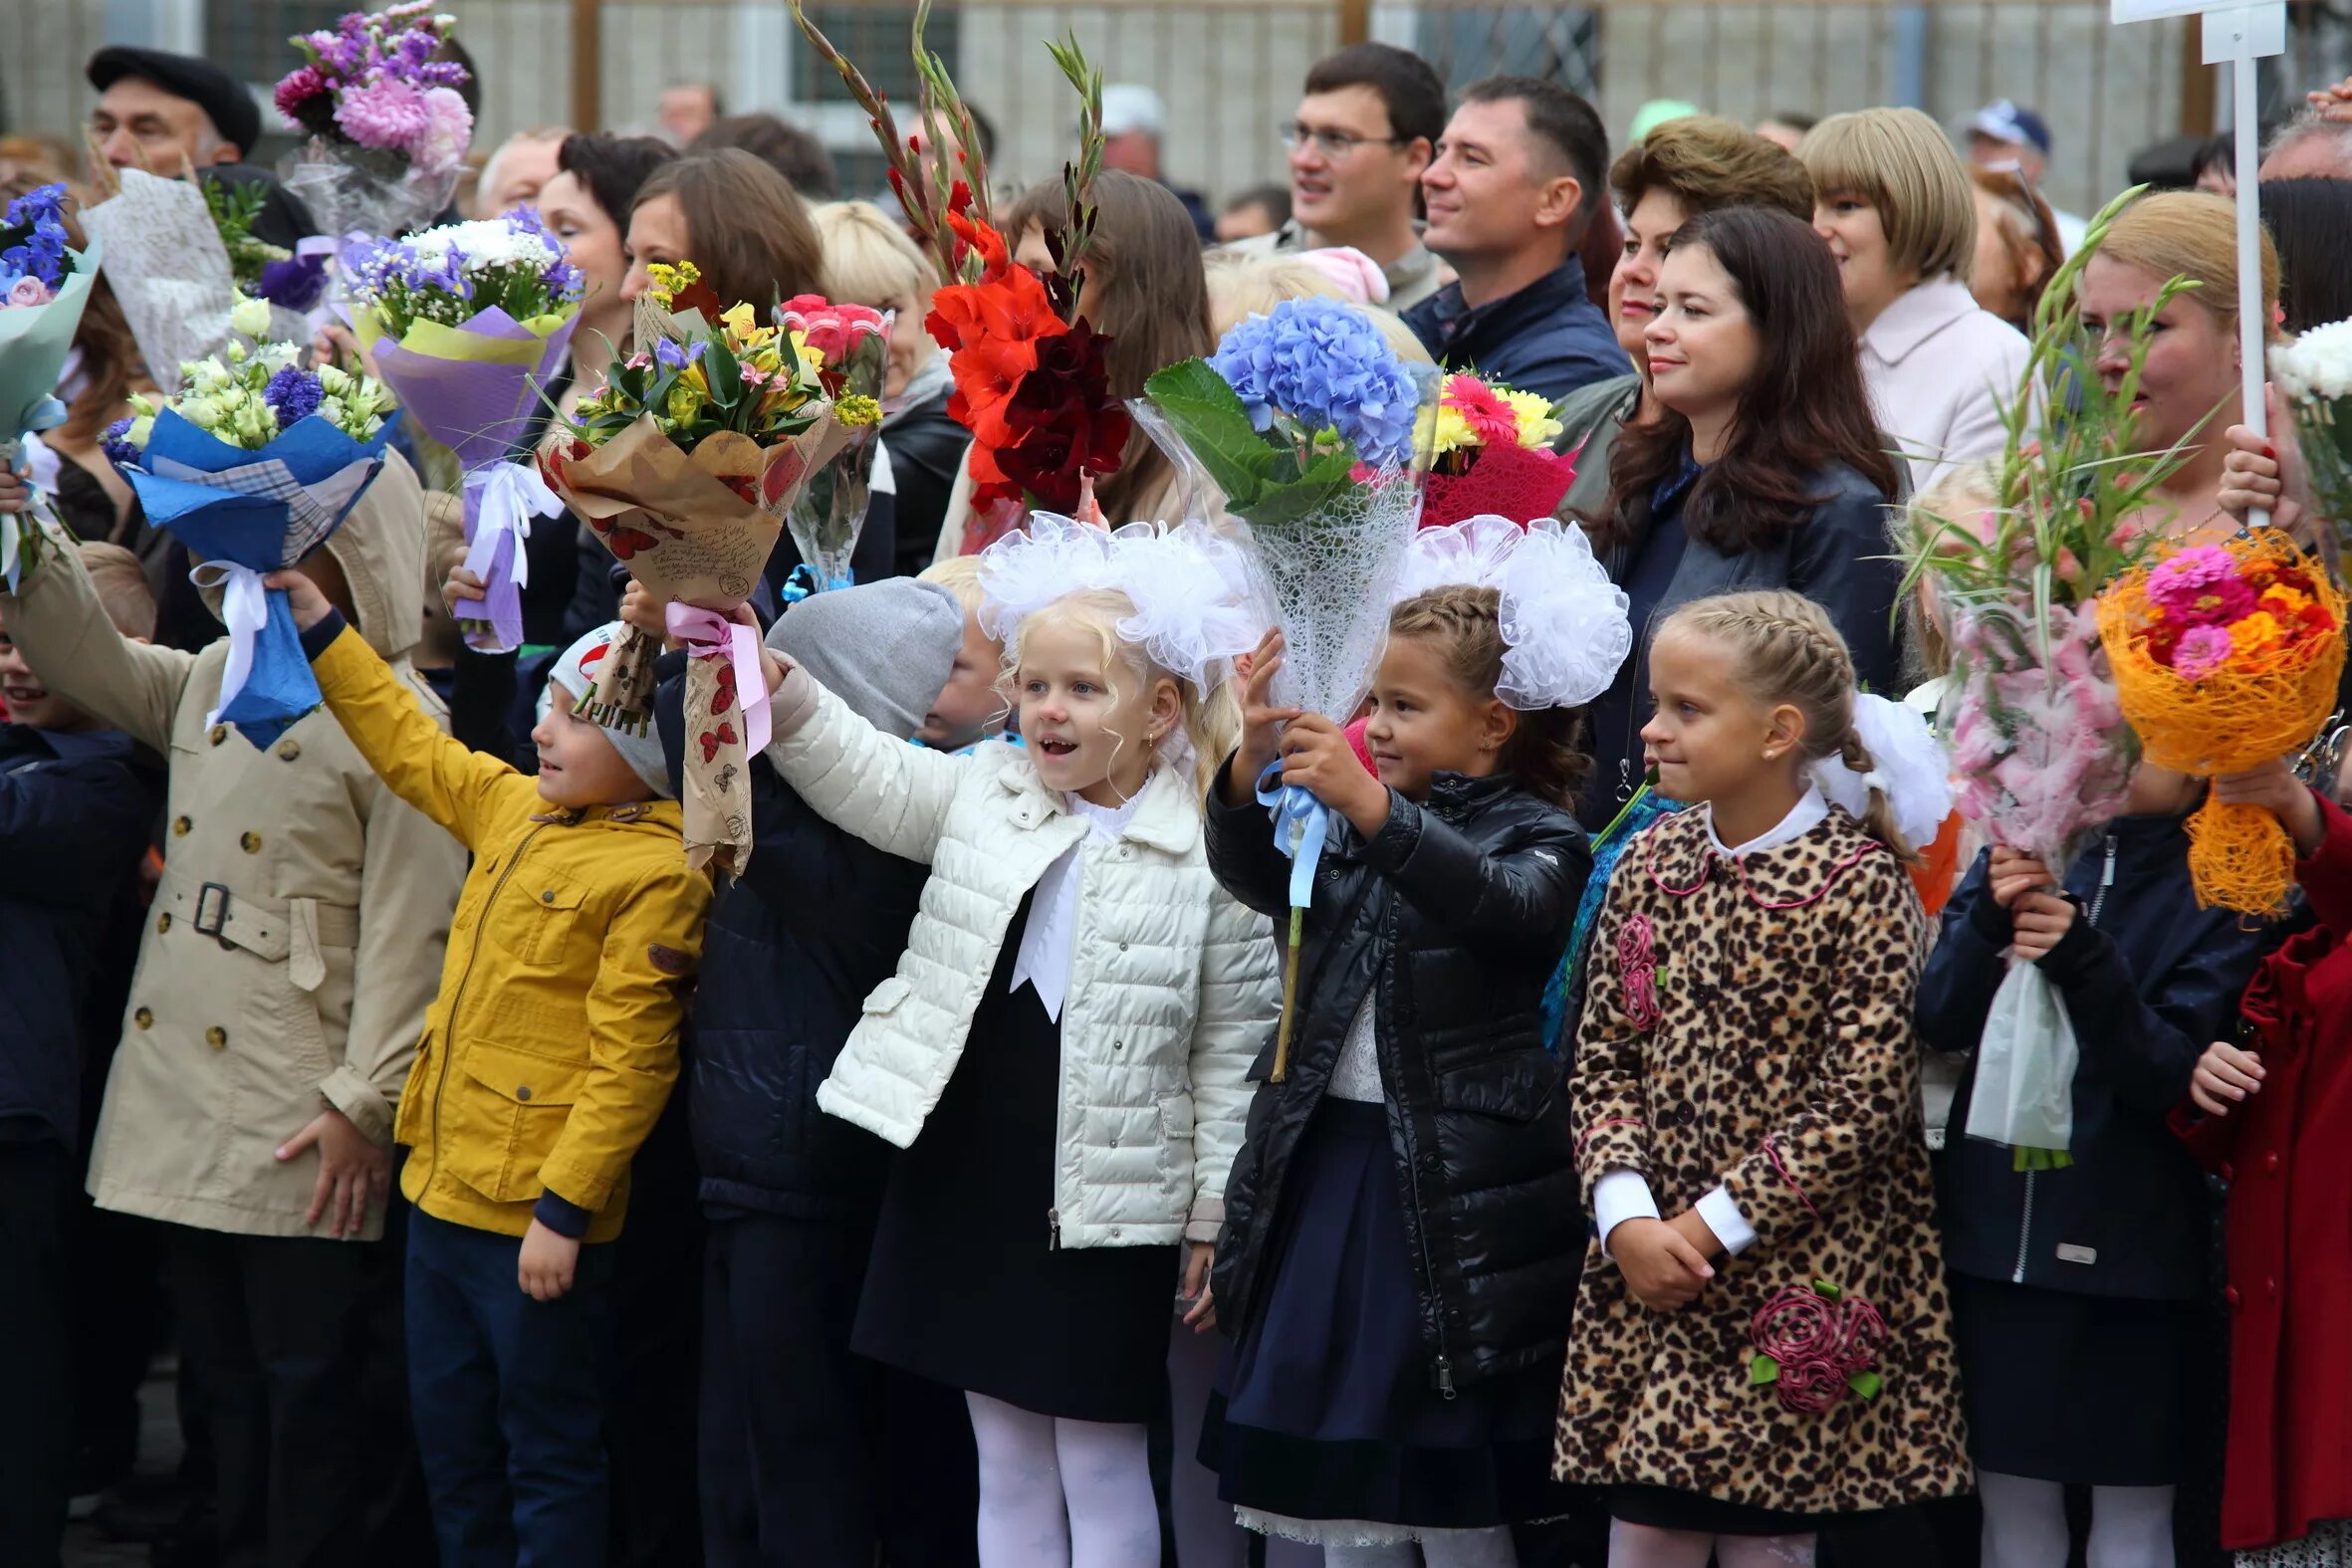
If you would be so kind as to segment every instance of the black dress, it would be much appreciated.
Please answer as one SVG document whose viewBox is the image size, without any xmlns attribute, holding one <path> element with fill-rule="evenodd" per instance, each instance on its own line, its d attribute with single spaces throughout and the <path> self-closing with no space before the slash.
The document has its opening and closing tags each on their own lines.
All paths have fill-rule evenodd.
<svg viewBox="0 0 2352 1568">
<path fill-rule="evenodd" d="M 917 1139 L 892 1165 L 852 1339 L 852 1349 L 876 1361 L 1040 1415 L 1101 1423 L 1146 1424 L 1165 1406 L 1168 1335 L 1179 1278 L 1180 1250 L 1169 1245 L 1061 1247 L 1054 1222 L 1061 1041 L 1032 986 L 1008 990 L 1031 907 L 1026 898 L 1007 936 L 956 1068 Z"/>
</svg>

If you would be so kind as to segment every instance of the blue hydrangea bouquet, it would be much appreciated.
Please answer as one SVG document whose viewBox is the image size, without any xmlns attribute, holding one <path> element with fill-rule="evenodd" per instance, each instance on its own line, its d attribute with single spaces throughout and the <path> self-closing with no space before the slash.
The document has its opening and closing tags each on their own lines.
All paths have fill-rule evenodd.
<svg viewBox="0 0 2352 1568">
<path fill-rule="evenodd" d="M 1408 544 L 1418 524 L 1428 457 L 1415 446 L 1436 424 L 1420 417 L 1443 389 L 1436 372 L 1404 362 L 1367 315 L 1337 300 L 1290 300 L 1233 328 L 1210 358 L 1183 361 L 1151 376 L 1137 418 L 1187 474 L 1214 482 L 1242 531 L 1263 612 L 1284 634 L 1284 658 L 1273 683 L 1275 701 L 1347 723 L 1360 705 L 1385 643 L 1389 609 Z M 1286 1073 L 1302 918 L 1329 823 L 1328 810 L 1301 788 L 1275 786 L 1272 768 L 1259 792 L 1275 815 L 1277 841 L 1293 859 L 1289 952 L 1275 1077 Z"/>
<path fill-rule="evenodd" d="M 381 469 L 391 403 L 380 384 L 328 365 L 304 369 L 297 347 L 279 342 L 250 351 L 234 342 L 218 357 L 182 365 L 182 392 L 167 401 L 133 396 L 133 415 L 109 429 L 106 447 L 136 493 L 150 523 L 178 537 L 200 562 L 190 574 L 200 586 L 217 587 L 232 643 L 210 723 L 230 722 L 256 747 L 265 747 L 322 701 L 283 590 L 264 589 L 263 574 L 292 566 L 323 546 Z"/>
</svg>

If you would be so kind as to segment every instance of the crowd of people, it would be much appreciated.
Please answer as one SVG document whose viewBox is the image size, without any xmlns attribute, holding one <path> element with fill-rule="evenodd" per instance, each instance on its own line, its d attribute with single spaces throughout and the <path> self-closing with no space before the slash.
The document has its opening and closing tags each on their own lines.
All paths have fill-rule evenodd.
<svg viewBox="0 0 2352 1568">
<path fill-rule="evenodd" d="M 1628 635 L 1587 690 L 1528 677 L 1543 631 L 1459 581 L 1403 595 L 1355 725 L 1277 704 L 1282 638 L 1204 650 L 1171 533 L 1115 572 L 1055 578 L 1061 525 L 980 504 L 952 374 L 924 320 L 943 277 L 892 198 L 846 199 L 821 140 L 692 85 L 662 95 L 659 136 L 531 127 L 478 160 L 463 210 L 534 209 L 585 282 L 579 326 L 524 449 L 595 397 L 659 270 L 688 262 L 724 302 L 820 295 L 891 313 L 877 482 L 848 587 L 798 597 L 788 539 L 753 593 L 772 734 L 747 771 L 758 851 L 733 878 L 688 869 L 678 799 L 692 738 L 683 653 L 665 654 L 648 734 L 574 712 L 624 627 L 667 636 L 665 609 L 568 510 L 530 527 L 518 649 L 478 652 L 455 629 L 483 585 L 413 428 L 321 551 L 268 581 L 286 595 L 325 705 L 261 745 L 214 715 L 231 656 L 219 592 L 118 474 L 102 439 L 151 369 L 103 276 L 77 329 L 56 422 L 0 480 L 0 512 L 42 517 L 0 614 L 0 1566 L 58 1565 L 72 1498 L 175 1568 L 388 1564 L 956 1568 L 1864 1565 L 2352 1565 L 2352 1449 L 2343 1442 L 2340 1000 L 2352 911 L 2352 793 L 2334 728 L 2302 753 L 2209 783 L 2142 764 L 2127 808 L 2072 865 L 2041 865 L 1952 820 L 1906 825 L 1862 715 L 1885 692 L 1932 711 L 1952 657 L 1939 607 L 1903 581 L 1925 530 L 1990 509 L 2038 302 L 2085 232 L 2044 197 L 2048 126 L 2005 100 L 1950 129 L 1904 107 L 1741 123 L 1662 105 L 1620 146 L 1582 96 L 1522 75 L 1449 86 L 1412 52 L 1365 42 L 1315 63 L 1284 133 L 1289 178 L 1212 205 L 1167 181 L 1158 96 L 1111 85 L 1079 307 L 1121 397 L 1284 300 L 1339 301 L 1415 362 L 1476 371 L 1550 404 L 1576 472 L 1542 541 L 1588 541 Z M 2114 218 L 2078 285 L 2098 374 L 2136 377 L 2135 441 L 2183 452 L 2135 526 L 2184 545 L 2230 538 L 2257 508 L 2334 572 L 2336 533 L 2274 408 L 2259 438 L 2242 403 L 2234 180 L 2209 157 Z M 89 170 L 38 136 L 0 136 L 0 197 L 139 166 L 261 188 L 257 235 L 293 248 L 311 217 L 254 159 L 261 115 L 245 88 L 203 60 L 116 46 L 93 57 Z M 2325 87 L 2271 139 L 2259 187 L 2266 337 L 2352 318 L 2352 87 Z M 2050 980 L 2078 1034 L 2072 1163 L 2034 1170 L 1965 1128 L 1994 991 L 2021 963 Z M 2186 820 L 2208 793 L 2271 807 L 2294 837 L 2297 913 L 2264 923 L 2199 905 Z M 1331 837 L 1285 976 L 1294 884 L 1258 792 L 1271 772 L 1326 807 Z M 1185 522 L 1188 474 L 1139 427 L 1095 498 L 1106 521 Z M 1051 274 L 1073 219 L 1059 173 L 998 203 L 1015 260 Z M 132 1497 L 142 1380 L 174 1356 L 179 1474 Z M 1592 845 L 1648 783 L 1681 804 L 1597 870 Z M 1820 1390 L 1797 1319 L 1862 1352 Z"/>
</svg>

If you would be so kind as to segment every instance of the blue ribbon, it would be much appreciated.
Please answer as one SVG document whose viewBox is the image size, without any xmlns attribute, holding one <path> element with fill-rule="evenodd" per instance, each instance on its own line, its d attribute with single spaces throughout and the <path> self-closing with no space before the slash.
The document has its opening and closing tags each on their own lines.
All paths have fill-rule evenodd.
<svg viewBox="0 0 2352 1568">
<path fill-rule="evenodd" d="M 789 606 L 820 590 L 818 574 L 806 560 L 795 566 L 783 585 L 779 595 L 783 604 Z M 854 573 L 845 573 L 837 577 L 827 576 L 823 581 L 822 590 L 828 591 L 854 586 Z"/>
<path fill-rule="evenodd" d="M 1284 767 L 1279 758 L 1259 774 L 1255 791 L 1257 800 L 1271 810 L 1276 844 L 1293 862 L 1289 885 L 1289 903 L 1295 910 L 1310 906 L 1313 874 L 1329 833 L 1330 809 L 1303 786 L 1269 784 L 1279 779 Z"/>
</svg>

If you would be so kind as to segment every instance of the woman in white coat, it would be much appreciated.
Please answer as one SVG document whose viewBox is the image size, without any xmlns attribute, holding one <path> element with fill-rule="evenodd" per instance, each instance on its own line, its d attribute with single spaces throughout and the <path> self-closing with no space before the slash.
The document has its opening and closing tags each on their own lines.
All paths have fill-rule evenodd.
<svg viewBox="0 0 2352 1568">
<path fill-rule="evenodd" d="M 1948 464 L 1999 454 L 2003 447 L 2000 403 L 2013 396 L 2027 356 L 2028 342 L 2017 330 L 1978 305 L 1970 288 L 1976 248 L 1976 202 L 1966 169 L 1936 121 L 1916 109 L 1880 108 L 1829 116 L 1807 133 L 1795 151 L 1815 183 L 1814 224 L 1835 257 L 1875 418 L 1907 466 L 1915 493 Z"/>
<path fill-rule="evenodd" d="M 765 754 L 814 810 L 872 844 L 933 866 L 897 975 L 871 994 L 818 1103 L 905 1150 L 890 1177 L 852 1340 L 857 1352 L 967 1392 L 980 1456 L 982 1568 L 1157 1568 L 1160 1536 L 1147 1457 L 1146 1425 L 1165 1398 L 1168 1308 L 1181 1276 L 1197 1323 L 1213 1321 L 1205 1273 L 1250 1096 L 1247 1072 L 1271 1034 L 1279 1000 L 1271 928 L 1222 890 L 1205 859 L 1199 758 L 1221 759 L 1235 735 L 1222 669 L 1260 630 L 1227 586 L 1234 547 L 1198 528 L 1101 531 L 1043 517 L 982 553 L 983 628 L 1006 641 L 1023 738 L 948 757 L 875 732 L 800 668 L 771 670 L 775 740 Z"/>
</svg>

